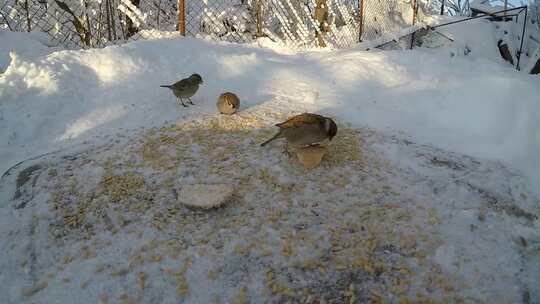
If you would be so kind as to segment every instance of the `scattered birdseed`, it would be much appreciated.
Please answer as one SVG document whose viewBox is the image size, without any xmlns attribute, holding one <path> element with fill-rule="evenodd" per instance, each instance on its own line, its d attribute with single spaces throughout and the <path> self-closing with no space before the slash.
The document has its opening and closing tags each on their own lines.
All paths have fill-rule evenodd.
<svg viewBox="0 0 540 304">
<path fill-rule="evenodd" d="M 137 275 L 137 281 L 141 290 L 143 291 L 145 289 L 148 276 L 145 272 L 138 272 Z"/>
<path fill-rule="evenodd" d="M 212 261 L 203 277 L 219 285 L 225 280 L 238 286 L 246 286 L 246 272 L 264 276 L 265 296 L 269 302 L 340 303 L 383 303 L 389 299 L 398 303 L 447 300 L 457 302 L 460 289 L 457 278 L 435 271 L 433 257 L 442 242 L 438 233 L 442 218 L 434 209 L 400 192 L 404 190 L 389 178 L 397 174 L 373 147 L 379 135 L 367 129 L 355 130 L 342 125 L 337 136 L 327 146 L 329 151 L 320 165 L 306 173 L 299 164 L 283 155 L 278 145 L 262 149 L 257 144 L 271 132 L 269 118 L 241 112 L 237 119 L 206 117 L 183 124 L 151 129 L 130 140 L 125 149 L 94 158 L 92 164 L 102 172 L 92 181 L 61 164 L 54 168 L 56 174 L 49 177 L 52 190 L 50 208 L 55 220 L 49 226 L 49 234 L 58 244 L 59 269 L 71 269 L 74 256 L 83 260 L 101 258 L 105 264 L 97 264 L 94 273 L 112 283 L 126 281 L 133 270 L 137 289 L 152 294 L 152 280 L 164 276 L 174 296 L 188 301 L 197 294 L 194 283 L 188 280 L 188 268 L 198 271 Z M 234 203 L 218 209 L 204 210 L 191 209 L 177 203 L 185 189 L 194 184 L 210 185 L 223 184 L 235 189 Z M 117 265 L 106 259 L 111 248 L 122 247 L 115 240 L 121 237 L 129 240 L 129 249 L 123 248 L 122 255 L 128 263 L 104 274 L 107 265 Z M 241 288 L 229 301 L 251 302 L 247 288 Z M 71 168 L 81 168 L 83 160 L 69 160 Z M 136 301 L 126 293 L 120 300 L 124 302 Z M 183 262 L 179 268 L 165 268 L 176 262 Z M 25 259 L 20 266 L 29 267 Z M 110 299 L 99 297 L 104 304 Z M 74 254 L 70 248 L 81 248 Z M 487 219 L 479 215 L 480 222 Z"/>
<path fill-rule="evenodd" d="M 26 297 L 29 297 L 37 293 L 43 289 L 47 288 L 48 284 L 49 283 L 45 280 L 41 280 L 29 288 L 22 288 L 22 295 Z"/>
<path fill-rule="evenodd" d="M 99 299 L 101 303 L 106 304 L 109 302 L 110 296 L 106 293 L 102 293 L 98 295 L 98 299 Z"/>
</svg>

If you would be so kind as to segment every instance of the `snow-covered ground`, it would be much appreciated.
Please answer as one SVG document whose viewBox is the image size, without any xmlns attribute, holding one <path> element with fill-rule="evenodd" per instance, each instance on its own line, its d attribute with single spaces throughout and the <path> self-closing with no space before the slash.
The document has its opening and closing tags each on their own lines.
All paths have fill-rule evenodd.
<svg viewBox="0 0 540 304">
<path fill-rule="evenodd" d="M 291 53 L 284 48 L 274 50 L 252 46 L 208 42 L 188 38 L 136 42 L 120 46 L 80 51 L 62 51 L 28 60 L 16 53 L 0 81 L 0 136 L 5 139 L 0 147 L 1 169 L 5 169 L 14 162 L 101 133 L 193 118 L 204 113 L 213 113 L 216 96 L 223 91 L 232 90 L 240 95 L 246 108 L 264 104 L 284 102 L 299 109 L 326 113 L 340 120 L 381 129 L 401 130 L 417 141 L 471 155 L 499 160 L 522 171 L 540 188 L 540 162 L 536 161 L 540 152 L 539 121 L 540 110 L 538 77 L 517 72 L 499 57 L 491 23 L 481 20 L 478 27 L 461 24 L 457 26 L 456 43 L 447 48 L 406 51 L 365 52 L 350 50 Z M 194 72 L 202 74 L 206 83 L 198 95 L 198 107 L 179 109 L 169 91 L 157 87 L 171 82 Z M 464 56 L 466 46 L 471 52 Z"/>
<path fill-rule="evenodd" d="M 425 48 L 404 51 L 318 50 L 299 52 L 261 40 L 258 45 L 241 45 L 182 38 L 142 41 L 99 49 L 56 52 L 33 56 L 11 53 L 11 62 L 0 78 L 0 166 L 2 173 L 17 162 L 36 155 L 57 150 L 62 152 L 29 162 L 6 177 L 0 185 L 4 203 L 0 209 L 1 244 L 0 263 L 0 293 L 10 304 L 28 300 L 38 303 L 116 301 L 209 303 L 217 299 L 223 302 L 302 301 L 318 298 L 369 301 L 408 299 L 438 299 L 444 301 L 534 303 L 540 301 L 538 258 L 540 250 L 539 222 L 540 156 L 540 78 L 516 71 L 497 54 L 494 26 L 486 21 L 477 20 L 477 27 L 459 25 L 439 30 L 455 40 L 454 44 L 435 34 Z M 256 145 L 272 133 L 272 124 L 303 110 L 333 116 L 341 128 L 324 165 L 307 173 L 280 152 L 278 144 L 263 150 Z M 191 211 L 173 204 L 175 191 L 183 184 L 229 182 L 238 188 L 238 197 L 232 206 L 209 213 Z M 179 107 L 169 90 L 158 88 L 195 72 L 202 75 L 205 83 L 189 108 Z M 215 99 L 224 90 L 239 94 L 244 114 L 230 117 L 216 117 Z M 16 171 L 35 163 L 33 183 L 17 181 Z M 17 182 L 20 186 L 16 201 L 11 201 Z M 120 199 L 110 201 L 114 191 L 121 191 Z"/>
</svg>

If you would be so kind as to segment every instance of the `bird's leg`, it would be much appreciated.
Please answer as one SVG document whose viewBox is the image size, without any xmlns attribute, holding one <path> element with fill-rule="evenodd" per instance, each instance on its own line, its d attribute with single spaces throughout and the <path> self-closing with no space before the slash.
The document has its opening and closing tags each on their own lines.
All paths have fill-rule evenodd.
<svg viewBox="0 0 540 304">
<path fill-rule="evenodd" d="M 178 98 L 178 100 L 182 106 L 187 107 L 189 106 L 185 105 L 182 98 Z"/>
<path fill-rule="evenodd" d="M 194 104 L 189 97 L 187 99 L 189 104 L 194 105 Z"/>
<path fill-rule="evenodd" d="M 289 151 L 289 146 L 287 140 L 284 146 L 283 155 L 284 153 L 287 157 L 291 158 L 292 155 L 291 154 Z"/>
</svg>

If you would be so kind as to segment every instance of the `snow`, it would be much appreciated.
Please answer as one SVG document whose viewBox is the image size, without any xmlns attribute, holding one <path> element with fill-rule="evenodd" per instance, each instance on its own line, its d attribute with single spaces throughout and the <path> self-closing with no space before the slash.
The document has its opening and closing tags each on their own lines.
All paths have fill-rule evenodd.
<svg viewBox="0 0 540 304">
<path fill-rule="evenodd" d="M 538 95 L 537 77 L 517 73 L 500 58 L 491 38 L 472 39 L 492 27 L 487 21 L 479 21 L 481 31 L 472 34 L 469 30 L 449 48 L 367 53 L 353 50 L 282 55 L 267 49 L 186 39 L 166 39 L 84 51 L 60 51 L 34 61 L 16 55 L 0 82 L 2 117 L 0 124 L 2 137 L 8 139 L 0 153 L 4 170 L 18 160 L 51 150 L 106 130 L 154 125 L 178 119 L 179 115 L 189 117 L 196 110 L 200 113 L 213 113 L 215 96 L 233 87 L 249 107 L 283 101 L 292 102 L 304 110 L 323 111 L 343 119 L 381 129 L 389 128 L 406 132 L 416 140 L 465 154 L 501 160 L 530 176 L 535 185 L 540 185 L 540 166 L 536 160 L 540 147 L 537 133 Z M 202 74 L 209 84 L 200 91 L 198 107 L 179 112 L 169 91 L 155 89 L 158 85 L 187 76 L 194 72 Z M 200 53 L 197 58 L 183 56 L 190 53 Z M 465 46 L 472 51 L 464 56 Z M 448 32 L 447 28 L 440 28 L 441 33 Z M 476 27 L 457 25 L 469 29 Z"/>
<path fill-rule="evenodd" d="M 0 73 L 4 72 L 11 62 L 10 53 L 13 52 L 19 56 L 28 59 L 34 59 L 44 55 L 46 55 L 58 49 L 58 48 L 49 47 L 52 45 L 46 34 L 37 32 L 25 33 L 13 32 L 5 30 L 0 30 Z"/>
<path fill-rule="evenodd" d="M 140 27 L 142 21 L 143 25 L 146 22 L 147 16 L 146 14 L 142 13 L 140 9 L 139 9 L 129 1 L 119 1 L 121 2 L 118 6 L 118 10 L 127 15 L 129 19 L 133 22 L 136 27 Z"/>
<path fill-rule="evenodd" d="M 505 10 L 504 6 L 496 6 L 498 5 L 493 6 L 488 0 L 474 0 L 470 5 L 471 9 L 475 9 L 481 11 L 481 12 L 492 13 L 496 13 Z M 503 15 L 503 13 L 499 13 L 499 15 Z M 511 6 L 508 8 L 510 9 L 513 7 Z"/>
<path fill-rule="evenodd" d="M 339 298 L 354 294 L 360 302 L 376 298 L 379 292 L 395 303 L 400 297 L 446 299 L 492 302 L 501 299 L 514 303 L 539 299 L 538 278 L 540 155 L 540 110 L 538 77 L 519 72 L 497 55 L 495 27 L 486 20 L 475 20 L 475 27 L 459 24 L 437 29 L 455 42 L 434 34 L 423 38 L 424 47 L 411 50 L 292 50 L 264 39 L 252 44 L 235 44 L 172 36 L 99 49 L 51 51 L 47 48 L 26 48 L 36 40 L 23 38 L 13 44 L 5 72 L 0 75 L 0 172 L 20 161 L 42 153 L 61 151 L 23 164 L 40 164 L 26 185 L 20 185 L 21 197 L 12 201 L 19 166 L 0 183 L 3 204 L 0 210 L 0 247 L 9 249 L 0 252 L 0 293 L 11 304 L 25 301 L 94 303 L 100 299 L 170 303 L 183 299 L 190 303 L 211 303 L 217 296 L 228 303 L 243 298 L 259 302 L 327 296 Z M 330 150 L 320 166 L 308 172 L 282 154 L 277 143 L 263 150 L 257 145 L 274 132 L 272 125 L 304 110 L 331 116 L 339 123 L 338 136 L 328 145 Z M 179 187 L 198 184 L 234 184 L 239 190 L 237 201 L 211 213 L 187 210 L 171 203 Z M 201 74 L 205 83 L 193 99 L 195 106 L 180 108 L 170 91 L 158 87 L 194 73 Z M 218 116 L 215 106 L 217 96 L 227 90 L 236 93 L 243 103 L 239 115 Z M 364 270 L 344 275 L 351 264 Z"/>
</svg>

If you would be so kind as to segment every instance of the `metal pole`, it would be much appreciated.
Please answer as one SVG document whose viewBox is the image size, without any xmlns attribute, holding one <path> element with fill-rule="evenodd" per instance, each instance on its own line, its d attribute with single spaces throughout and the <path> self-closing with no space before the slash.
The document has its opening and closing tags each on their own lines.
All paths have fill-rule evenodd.
<svg viewBox="0 0 540 304">
<path fill-rule="evenodd" d="M 445 0 L 442 0 L 441 8 L 440 11 L 440 15 L 444 15 L 444 12 Z"/>
<path fill-rule="evenodd" d="M 492 16 L 504 12 L 505 10 L 501 10 L 488 14 L 484 13 L 476 16 L 475 17 L 471 17 L 459 20 L 441 24 L 435 26 L 431 26 L 428 28 L 432 29 L 440 27 L 458 23 L 467 21 L 475 19 L 482 18 L 488 16 Z M 525 8 L 527 8 L 527 6 L 521 6 L 519 7 L 518 7 L 506 10 L 506 11 L 509 11 L 522 10 Z"/>
<path fill-rule="evenodd" d="M 506 11 L 508 6 L 508 0 L 504 0 L 504 8 L 505 10 L 503 15 L 504 21 L 506 21 L 507 13 Z"/>
<path fill-rule="evenodd" d="M 359 42 L 362 42 L 363 27 L 364 15 L 364 1 L 366 0 L 359 0 Z"/>
<path fill-rule="evenodd" d="M 527 22 L 527 6 L 525 9 L 525 17 L 523 22 L 523 26 L 521 38 L 520 48 L 518 54 L 516 69 L 519 70 L 520 70 L 520 60 L 522 52 L 523 44 L 525 35 L 525 31 Z"/>
<path fill-rule="evenodd" d="M 178 0 L 178 31 L 179 31 L 181 35 L 185 36 L 186 32 L 185 31 L 185 0 Z"/>
</svg>

